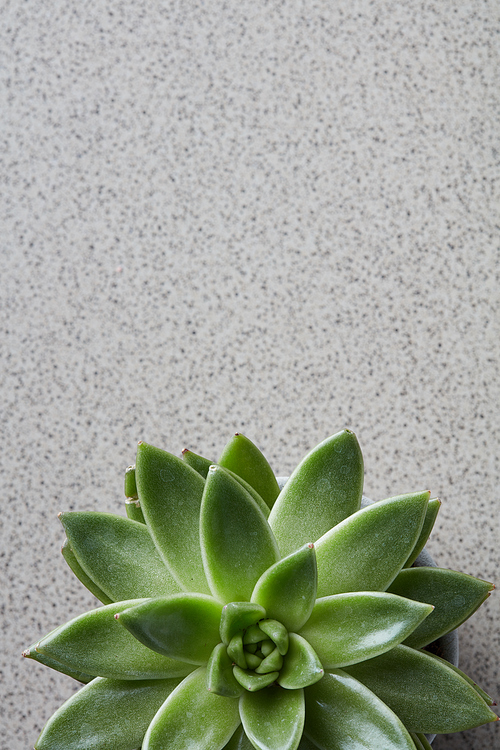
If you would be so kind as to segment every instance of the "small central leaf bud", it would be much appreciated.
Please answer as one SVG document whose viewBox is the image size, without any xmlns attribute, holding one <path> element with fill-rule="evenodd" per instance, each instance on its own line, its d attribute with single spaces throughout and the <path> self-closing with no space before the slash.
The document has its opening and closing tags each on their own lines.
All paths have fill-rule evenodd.
<svg viewBox="0 0 500 750">
<path fill-rule="evenodd" d="M 245 690 L 255 692 L 276 683 L 286 689 L 293 689 L 314 683 L 323 676 L 323 669 L 315 653 L 303 638 L 294 633 L 289 634 L 287 628 L 278 620 L 267 618 L 265 610 L 259 605 L 247 602 L 233 602 L 224 606 L 221 617 L 220 626 L 221 643 L 214 648 L 207 667 L 207 687 L 211 692 L 222 696 L 237 697 Z"/>
</svg>

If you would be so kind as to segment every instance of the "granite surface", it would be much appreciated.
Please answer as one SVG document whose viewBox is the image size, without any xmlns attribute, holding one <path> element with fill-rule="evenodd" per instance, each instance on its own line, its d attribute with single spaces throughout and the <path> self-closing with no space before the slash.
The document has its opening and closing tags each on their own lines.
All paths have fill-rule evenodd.
<svg viewBox="0 0 500 750">
<path fill-rule="evenodd" d="M 21 651 L 55 626 L 96 604 L 71 575 L 58 551 L 63 536 L 56 512 L 76 509 L 122 511 L 122 471 L 134 458 L 136 441 L 143 439 L 177 453 L 186 446 L 215 459 L 233 431 L 243 431 L 261 447 L 279 474 L 287 474 L 314 444 L 345 426 L 356 431 L 365 456 L 366 494 L 375 499 L 427 487 L 444 502 L 428 547 L 440 566 L 499 581 L 499 195 L 499 3 L 495 0 L 426 2 L 369 0 L 194 2 L 35 0 L 6 0 L 1 9 L 1 317 L 2 453 L 1 577 L 2 607 L 1 750 L 30 748 L 46 719 L 75 689 L 74 681 L 20 657 Z M 499 699 L 498 667 L 500 598 L 494 595 L 460 631 L 462 668 Z M 493 750 L 500 746 L 498 727 L 490 726 L 435 739 L 435 750 Z"/>
</svg>

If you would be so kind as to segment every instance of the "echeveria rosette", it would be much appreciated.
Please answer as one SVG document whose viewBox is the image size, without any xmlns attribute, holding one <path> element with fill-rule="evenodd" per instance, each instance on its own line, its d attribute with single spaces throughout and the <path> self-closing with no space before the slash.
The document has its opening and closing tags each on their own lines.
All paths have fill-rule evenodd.
<svg viewBox="0 0 500 750">
<path fill-rule="evenodd" d="M 396 497 L 360 509 L 363 480 L 362 456 L 355 435 L 346 429 L 320 444 L 297 467 L 281 492 L 267 460 L 247 438 L 237 434 L 225 448 L 217 465 L 188 450 L 181 459 L 144 443 L 139 444 L 136 467 L 126 470 L 127 518 L 105 513 L 65 513 L 60 516 L 67 535 L 63 555 L 75 574 L 105 605 L 52 631 L 24 654 L 86 683 L 48 722 L 36 744 L 37 750 L 162 750 L 169 747 L 178 750 L 335 750 L 339 748 L 383 750 L 421 750 L 429 747 L 425 733 L 461 731 L 496 719 L 489 697 L 459 670 L 422 649 L 464 621 L 489 595 L 491 584 L 453 571 L 409 567 L 425 543 L 440 504 L 425 491 Z"/>
</svg>

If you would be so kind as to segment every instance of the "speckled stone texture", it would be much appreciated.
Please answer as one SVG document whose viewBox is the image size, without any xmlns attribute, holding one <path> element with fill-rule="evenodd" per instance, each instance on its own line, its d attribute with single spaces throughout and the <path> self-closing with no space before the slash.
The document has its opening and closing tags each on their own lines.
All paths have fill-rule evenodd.
<svg viewBox="0 0 500 750">
<path fill-rule="evenodd" d="M 262 448 L 279 474 L 287 474 L 313 445 L 347 425 L 357 432 L 366 460 L 366 494 L 376 499 L 428 486 L 444 503 L 428 548 L 440 565 L 499 581 L 499 195 L 499 5 L 497 0 L 426 3 L 412 0 L 201 1 L 6 0 L 0 10 L 2 207 L 1 360 L 3 449 L 0 458 L 3 493 L 1 525 L 2 607 L 1 750 L 29 749 L 47 718 L 75 689 L 74 681 L 21 658 L 21 650 L 60 623 L 96 603 L 69 572 L 58 550 L 63 536 L 56 512 L 74 509 L 122 511 L 122 471 L 133 459 L 139 438 L 177 452 L 186 446 L 215 458 L 233 431 L 243 431 Z M 500 697 L 498 669 L 500 598 L 494 595 L 461 631 L 461 666 L 495 697 Z M 500 747 L 498 726 L 436 738 L 435 750 L 493 750 Z"/>
</svg>

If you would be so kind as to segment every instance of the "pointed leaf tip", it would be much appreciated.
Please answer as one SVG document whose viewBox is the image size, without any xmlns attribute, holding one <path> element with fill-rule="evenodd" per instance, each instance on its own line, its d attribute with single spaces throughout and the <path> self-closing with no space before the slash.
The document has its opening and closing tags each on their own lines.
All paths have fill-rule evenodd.
<svg viewBox="0 0 500 750">
<path fill-rule="evenodd" d="M 312 450 L 301 462 L 293 472 L 278 497 L 269 517 L 269 523 L 275 535 L 282 555 L 286 556 L 311 540 L 317 540 L 332 528 L 359 509 L 362 495 L 363 481 L 363 461 L 360 447 L 354 434 L 344 430 L 326 439 Z"/>
<path fill-rule="evenodd" d="M 273 471 L 265 457 L 257 446 L 241 433 L 236 433 L 225 447 L 219 459 L 218 463 L 225 468 L 231 470 L 251 486 L 261 497 L 271 509 L 279 493 L 279 487 Z"/>
<path fill-rule="evenodd" d="M 136 462 L 136 478 L 140 503 L 149 532 L 161 556 L 175 579 L 184 590 L 207 594 L 210 592 L 203 569 L 200 547 L 199 530 L 199 520 L 200 506 L 204 485 L 204 478 L 184 460 L 156 447 L 143 443 L 138 448 Z"/>
</svg>

